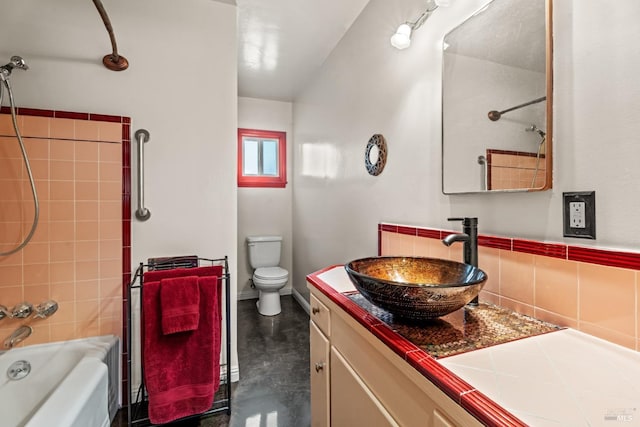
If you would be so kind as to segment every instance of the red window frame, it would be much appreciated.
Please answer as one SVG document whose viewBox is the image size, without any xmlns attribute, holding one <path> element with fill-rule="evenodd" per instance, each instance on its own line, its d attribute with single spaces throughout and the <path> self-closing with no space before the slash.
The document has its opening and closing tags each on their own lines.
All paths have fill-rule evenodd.
<svg viewBox="0 0 640 427">
<path fill-rule="evenodd" d="M 285 188 L 287 183 L 286 176 L 286 132 L 238 128 L 237 183 L 238 187 Z M 278 140 L 278 166 L 279 176 L 243 176 L 243 137 L 252 137 L 262 139 L 274 139 Z"/>
</svg>

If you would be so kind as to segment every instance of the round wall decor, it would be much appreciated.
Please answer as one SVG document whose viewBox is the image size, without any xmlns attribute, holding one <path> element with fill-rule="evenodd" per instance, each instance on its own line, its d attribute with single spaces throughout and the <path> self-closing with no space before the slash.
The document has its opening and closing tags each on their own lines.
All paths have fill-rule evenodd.
<svg viewBox="0 0 640 427">
<path fill-rule="evenodd" d="M 367 170 L 370 175 L 375 176 L 379 175 L 385 167 L 387 155 L 387 147 L 385 137 L 381 134 L 374 134 L 369 140 L 365 152 L 365 165 Z"/>
</svg>

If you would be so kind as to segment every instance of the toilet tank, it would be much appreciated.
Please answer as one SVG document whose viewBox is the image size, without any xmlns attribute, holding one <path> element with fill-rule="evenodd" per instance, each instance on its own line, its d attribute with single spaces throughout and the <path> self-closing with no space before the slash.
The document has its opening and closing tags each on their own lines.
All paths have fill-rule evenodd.
<svg viewBox="0 0 640 427">
<path fill-rule="evenodd" d="M 282 236 L 250 236 L 246 239 L 248 247 L 249 260 L 250 264 L 254 269 L 262 267 L 274 267 L 279 265 L 281 252 Z"/>
</svg>

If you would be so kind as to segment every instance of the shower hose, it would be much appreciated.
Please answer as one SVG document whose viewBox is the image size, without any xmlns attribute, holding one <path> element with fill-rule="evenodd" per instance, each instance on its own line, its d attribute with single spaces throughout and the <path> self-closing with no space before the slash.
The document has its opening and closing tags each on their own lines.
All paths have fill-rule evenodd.
<svg viewBox="0 0 640 427">
<path fill-rule="evenodd" d="M 19 251 L 27 245 L 32 238 L 37 227 L 39 216 L 39 203 L 34 180 L 28 157 L 26 151 L 23 139 L 20 133 L 17 122 L 15 105 L 12 91 L 8 80 L 4 79 L 2 82 L 8 93 L 13 127 L 21 150 L 24 163 L 29 179 L 31 190 L 33 196 L 34 210 L 34 215 L 32 225 L 30 231 L 21 243 L 11 250 L 0 252 L 0 256 L 9 256 Z M 2 105 L 3 91 L 3 85 L 0 83 L 0 106 Z"/>
</svg>

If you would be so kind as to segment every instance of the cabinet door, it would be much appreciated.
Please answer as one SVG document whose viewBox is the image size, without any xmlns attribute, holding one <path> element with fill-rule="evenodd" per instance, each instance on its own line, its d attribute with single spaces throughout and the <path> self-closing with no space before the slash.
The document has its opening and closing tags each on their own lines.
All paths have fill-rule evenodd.
<svg viewBox="0 0 640 427">
<path fill-rule="evenodd" d="M 329 342 L 312 320 L 310 323 L 310 380 L 311 402 L 311 423 L 312 427 L 329 427 L 329 389 L 330 385 L 329 380 Z"/>
<path fill-rule="evenodd" d="M 377 427 L 394 426 L 399 426 L 344 358 L 336 349 L 332 347 L 331 352 L 331 427 L 373 426 Z"/>
</svg>

